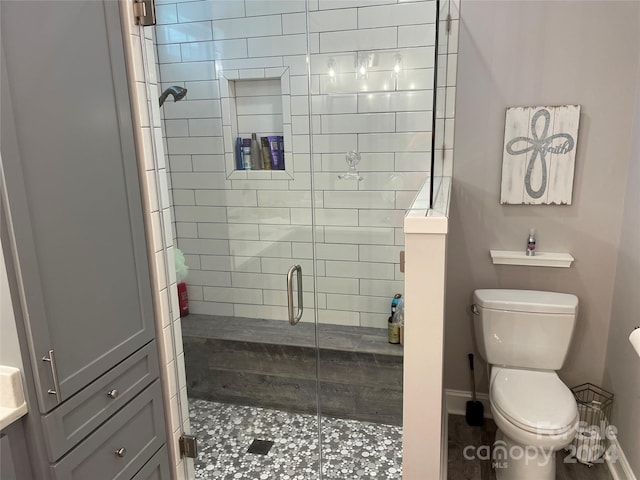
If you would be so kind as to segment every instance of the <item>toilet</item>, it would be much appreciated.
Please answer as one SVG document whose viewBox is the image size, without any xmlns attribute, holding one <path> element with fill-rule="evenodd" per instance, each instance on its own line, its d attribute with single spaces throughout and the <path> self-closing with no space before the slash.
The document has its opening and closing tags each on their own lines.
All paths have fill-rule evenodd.
<svg viewBox="0 0 640 480">
<path fill-rule="evenodd" d="M 576 433 L 579 420 L 577 405 L 572 393 L 555 372 L 562 367 L 569 347 L 577 316 L 579 298 L 570 294 L 527 290 L 481 289 L 474 292 L 474 329 L 479 353 L 490 366 L 490 395 L 491 411 L 498 430 L 492 450 L 492 462 L 498 480 L 552 480 L 556 478 L 555 452 L 571 443 Z"/>
</svg>

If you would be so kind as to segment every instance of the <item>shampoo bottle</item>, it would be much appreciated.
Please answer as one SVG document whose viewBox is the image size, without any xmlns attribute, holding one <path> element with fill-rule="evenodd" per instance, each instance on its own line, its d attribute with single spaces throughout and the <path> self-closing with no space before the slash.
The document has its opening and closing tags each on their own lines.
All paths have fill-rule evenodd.
<svg viewBox="0 0 640 480">
<path fill-rule="evenodd" d="M 237 137 L 236 144 L 236 170 L 243 170 L 244 168 L 243 155 L 243 150 L 242 139 L 239 137 Z"/>
<path fill-rule="evenodd" d="M 262 158 L 263 164 L 263 169 L 268 170 L 272 170 L 272 164 L 270 147 L 269 142 L 267 137 L 261 137 Z"/>
<path fill-rule="evenodd" d="M 394 315 L 394 320 L 398 325 L 399 337 L 399 341 L 400 345 L 404 346 L 404 300 L 400 298 L 397 308 L 396 312 Z"/>
<path fill-rule="evenodd" d="M 399 344 L 400 342 L 399 317 L 396 315 L 401 296 L 401 294 L 396 294 L 392 300 L 391 305 L 391 315 L 388 320 L 388 342 L 392 344 Z"/>
<path fill-rule="evenodd" d="M 252 133 L 251 144 L 250 143 L 252 162 L 252 166 L 254 170 L 263 169 L 261 150 L 261 146 L 257 138 L 256 133 Z"/>
<path fill-rule="evenodd" d="M 247 170 L 251 170 L 252 168 L 251 148 L 250 147 L 251 143 L 250 139 L 242 139 L 243 149 L 243 169 Z"/>
<path fill-rule="evenodd" d="M 392 344 L 400 344 L 400 339 L 399 326 L 395 319 L 395 315 L 391 315 L 388 320 L 388 342 Z"/>
</svg>

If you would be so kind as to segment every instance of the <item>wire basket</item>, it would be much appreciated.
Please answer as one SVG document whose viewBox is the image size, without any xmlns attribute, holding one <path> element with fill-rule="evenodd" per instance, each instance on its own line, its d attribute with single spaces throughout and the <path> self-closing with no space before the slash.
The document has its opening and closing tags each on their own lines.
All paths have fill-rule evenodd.
<svg viewBox="0 0 640 480">
<path fill-rule="evenodd" d="M 614 395 L 599 387 L 588 383 L 571 388 L 577 402 L 580 421 L 572 446 L 572 454 L 578 462 L 591 466 L 605 454 L 605 440 L 612 408 Z"/>
</svg>

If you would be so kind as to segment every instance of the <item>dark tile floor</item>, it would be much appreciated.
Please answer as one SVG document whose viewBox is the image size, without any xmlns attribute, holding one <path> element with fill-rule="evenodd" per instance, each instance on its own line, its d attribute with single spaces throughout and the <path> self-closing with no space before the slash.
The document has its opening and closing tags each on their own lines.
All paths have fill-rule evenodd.
<svg viewBox="0 0 640 480">
<path fill-rule="evenodd" d="M 495 474 L 491 467 L 490 460 L 469 460 L 465 458 L 464 451 L 465 446 L 472 445 L 476 447 L 485 446 L 490 446 L 494 441 L 496 429 L 495 423 L 488 419 L 484 427 L 471 427 L 466 424 L 464 416 L 449 415 L 448 422 L 448 480 L 495 480 Z M 612 480 L 607 466 L 604 462 L 596 464 L 591 467 L 575 462 L 565 450 L 557 451 L 556 462 L 556 480 Z"/>
</svg>

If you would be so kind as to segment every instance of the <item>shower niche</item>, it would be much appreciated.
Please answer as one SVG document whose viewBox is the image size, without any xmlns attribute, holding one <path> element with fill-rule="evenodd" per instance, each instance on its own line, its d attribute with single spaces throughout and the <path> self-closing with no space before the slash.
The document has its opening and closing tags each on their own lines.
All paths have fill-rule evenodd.
<svg viewBox="0 0 640 480">
<path fill-rule="evenodd" d="M 222 115 L 223 137 L 227 179 L 293 179 L 293 161 L 291 135 L 291 103 L 289 81 L 289 69 L 285 67 L 241 71 L 225 71 L 218 74 Z M 258 146 L 260 150 L 260 162 L 255 162 L 255 152 L 251 145 L 252 134 L 256 134 Z M 251 164 L 243 157 L 248 153 L 251 157 Z"/>
</svg>

